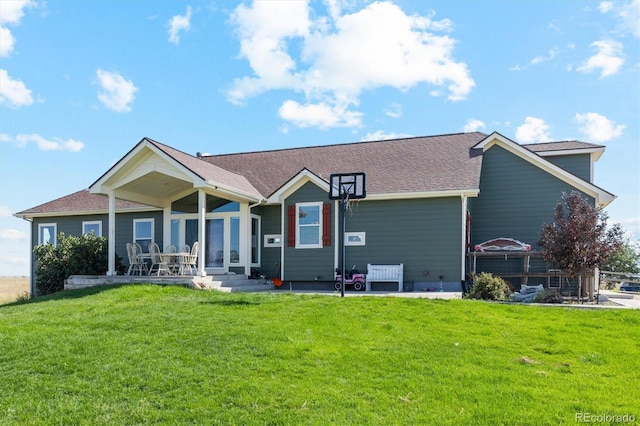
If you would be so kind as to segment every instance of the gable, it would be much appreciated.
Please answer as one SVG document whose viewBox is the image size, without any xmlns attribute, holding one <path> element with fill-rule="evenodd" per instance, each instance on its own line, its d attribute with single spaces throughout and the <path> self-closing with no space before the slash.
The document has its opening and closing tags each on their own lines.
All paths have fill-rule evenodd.
<svg viewBox="0 0 640 426">
<path fill-rule="evenodd" d="M 494 132 L 474 147 L 475 149 L 482 150 L 484 158 L 489 150 L 494 147 L 498 146 L 548 174 L 562 181 L 571 187 L 593 198 L 597 206 L 604 207 L 614 200 L 616 196 L 602 189 L 556 165 L 533 152 L 498 133 Z M 483 169 L 485 163 L 483 158 Z"/>
</svg>

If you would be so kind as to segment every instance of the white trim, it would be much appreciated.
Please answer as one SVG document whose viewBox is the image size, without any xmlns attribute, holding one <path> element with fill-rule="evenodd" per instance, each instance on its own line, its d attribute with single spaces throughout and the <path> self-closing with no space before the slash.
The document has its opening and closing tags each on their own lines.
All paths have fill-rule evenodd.
<svg viewBox="0 0 640 426">
<path fill-rule="evenodd" d="M 18 214 L 14 214 L 14 216 L 27 220 L 31 218 L 48 217 L 76 216 L 97 215 L 104 215 L 109 213 L 108 208 L 101 210 L 92 210 L 57 212 L 53 212 Z M 161 211 L 164 209 L 150 206 L 146 208 L 141 207 L 131 208 L 122 208 L 114 210 L 117 213 L 140 213 L 156 211 Z"/>
<path fill-rule="evenodd" d="M 365 246 L 366 244 L 366 232 L 345 232 L 344 236 L 345 240 L 344 242 L 345 246 Z M 352 237 L 356 237 L 356 239 L 352 240 L 349 239 Z"/>
<path fill-rule="evenodd" d="M 263 239 L 263 247 L 267 248 L 272 247 L 282 247 L 282 234 L 264 234 Z"/>
<path fill-rule="evenodd" d="M 375 194 L 367 193 L 367 197 L 357 201 L 361 202 L 390 200 L 411 199 L 439 198 L 456 197 L 456 198 L 463 197 L 478 197 L 480 190 L 478 189 L 465 189 L 463 190 L 431 191 L 425 192 L 399 193 L 385 193 Z"/>
<path fill-rule="evenodd" d="M 539 151 L 532 151 L 542 157 L 555 156 L 575 155 L 586 154 L 591 154 L 592 157 L 594 157 L 593 161 L 598 161 L 606 149 L 603 147 L 599 147 L 597 148 L 593 147 L 593 148 L 557 150 Z M 527 144 L 522 147 L 526 148 Z"/>
<path fill-rule="evenodd" d="M 139 218 L 137 219 L 133 219 L 133 230 L 132 228 L 133 233 L 132 240 L 133 242 L 137 242 L 137 240 L 145 240 L 148 238 L 143 238 L 136 235 L 136 224 L 139 223 L 146 222 L 150 222 L 151 224 L 151 233 L 150 238 L 151 242 L 155 241 L 154 235 L 155 237 L 155 219 L 153 218 Z"/>
<path fill-rule="evenodd" d="M 295 204 L 296 210 L 296 232 L 295 249 L 314 249 L 323 247 L 323 243 L 322 239 L 323 233 L 323 202 L 304 202 Z M 318 224 L 307 224 L 301 225 L 299 222 L 299 212 L 301 207 L 318 207 Z M 302 244 L 300 241 L 301 232 L 300 228 L 301 226 L 306 227 L 318 226 L 318 242 L 313 244 Z"/>
<path fill-rule="evenodd" d="M 40 223 L 42 224 L 38 224 L 38 245 L 40 245 L 44 244 L 44 243 L 41 238 L 42 233 L 41 232 L 41 228 L 46 228 L 53 227 L 53 231 L 52 240 L 53 240 L 52 245 L 55 246 L 57 245 L 57 223 Z M 51 241 L 46 241 L 49 242 Z"/>
<path fill-rule="evenodd" d="M 521 158 L 557 178 L 591 196 L 595 198 L 596 206 L 605 207 L 614 200 L 616 196 L 574 175 L 546 160 L 542 157 L 500 134 L 501 133 L 494 132 L 472 148 L 482 149 L 484 153 L 496 144 L 511 153 Z"/>
<path fill-rule="evenodd" d="M 290 195 L 296 191 L 306 183 L 311 182 L 315 184 L 328 194 L 329 188 L 329 183 L 307 169 L 305 168 L 297 174 L 270 196 L 267 198 L 267 202 L 271 204 L 284 204 L 284 200 Z"/>
<path fill-rule="evenodd" d="M 95 220 L 93 221 L 82 221 L 82 235 L 88 234 L 88 232 L 86 232 L 85 227 L 87 225 L 98 225 L 98 230 L 97 234 L 93 233 L 98 237 L 102 237 L 102 220 Z"/>
</svg>

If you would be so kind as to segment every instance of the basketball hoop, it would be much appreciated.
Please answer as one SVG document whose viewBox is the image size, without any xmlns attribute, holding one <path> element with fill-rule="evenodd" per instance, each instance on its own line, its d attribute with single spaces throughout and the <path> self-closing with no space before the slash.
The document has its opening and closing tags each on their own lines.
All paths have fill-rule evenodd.
<svg viewBox="0 0 640 426">
<path fill-rule="evenodd" d="M 348 209 L 353 215 L 353 201 L 357 202 L 366 197 L 365 182 L 365 172 L 358 172 L 354 173 L 330 174 L 330 185 L 329 198 L 332 200 L 340 200 L 341 227 L 342 249 L 342 270 L 341 297 L 344 297 L 345 279 L 346 274 L 345 267 L 345 225 L 346 227 L 345 214 Z"/>
</svg>

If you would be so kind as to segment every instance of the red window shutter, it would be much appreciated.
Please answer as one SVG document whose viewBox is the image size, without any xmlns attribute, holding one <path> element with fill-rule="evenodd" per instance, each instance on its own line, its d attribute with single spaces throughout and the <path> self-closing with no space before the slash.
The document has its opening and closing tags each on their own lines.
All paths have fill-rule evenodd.
<svg viewBox="0 0 640 426">
<path fill-rule="evenodd" d="M 323 231 L 322 240 L 323 246 L 327 246 L 331 245 L 331 203 L 324 203 L 322 212 L 323 222 L 322 221 Z"/>
<path fill-rule="evenodd" d="M 295 205 L 289 205 L 288 208 L 288 225 L 287 230 L 288 228 L 287 242 L 289 247 L 295 246 L 296 236 L 295 234 L 296 230 L 296 216 L 295 218 L 296 209 Z"/>
</svg>

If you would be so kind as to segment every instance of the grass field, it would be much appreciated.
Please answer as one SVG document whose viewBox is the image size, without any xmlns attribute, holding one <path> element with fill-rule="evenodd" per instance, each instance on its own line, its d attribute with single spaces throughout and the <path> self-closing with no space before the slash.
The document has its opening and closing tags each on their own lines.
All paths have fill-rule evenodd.
<svg viewBox="0 0 640 426">
<path fill-rule="evenodd" d="M 0 306 L 0 424 L 328 424 L 530 425 L 575 424 L 577 416 L 631 416 L 640 422 L 640 312 L 628 310 L 594 310 L 497 304 L 466 300 L 436 300 L 371 297 L 346 298 L 306 295 L 199 292 L 183 288 L 142 285 L 65 292 L 34 301 Z"/>
<path fill-rule="evenodd" d="M 28 294 L 30 286 L 29 277 L 0 276 L 0 305 L 14 301 L 18 298 L 24 296 L 26 292 Z"/>
</svg>

